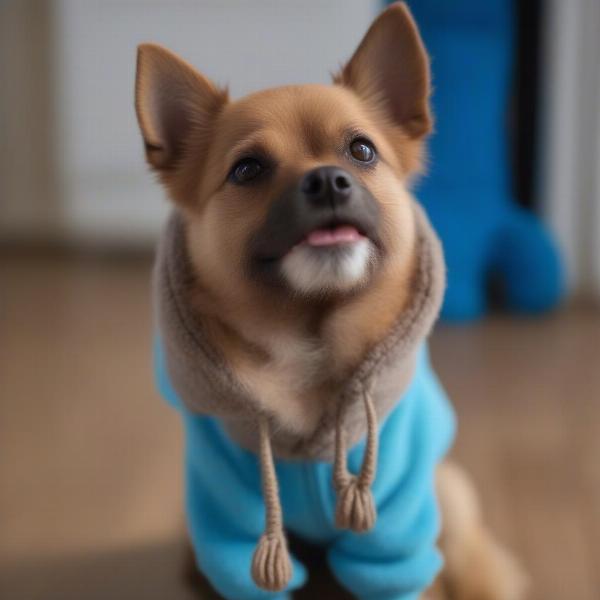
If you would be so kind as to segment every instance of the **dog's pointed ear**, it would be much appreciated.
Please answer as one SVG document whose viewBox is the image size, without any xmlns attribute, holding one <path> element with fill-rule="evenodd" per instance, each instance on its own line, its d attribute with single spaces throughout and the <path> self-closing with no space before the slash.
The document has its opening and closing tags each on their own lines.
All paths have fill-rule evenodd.
<svg viewBox="0 0 600 600">
<path fill-rule="evenodd" d="M 350 60 L 335 78 L 335 82 L 352 89 L 360 96 L 383 104 L 388 116 L 405 131 L 408 136 L 414 139 L 422 138 L 432 130 L 432 120 L 429 103 L 431 85 L 430 78 L 429 60 L 415 22 L 405 2 L 397 2 L 388 7 L 373 23 Z"/>
<path fill-rule="evenodd" d="M 143 44 L 138 47 L 135 92 L 135 105 L 138 121 L 145 144 L 147 160 L 151 166 L 160 172 L 168 171 L 175 166 L 194 135 L 202 135 L 208 129 L 213 118 L 227 101 L 227 92 L 219 89 L 190 65 L 169 50 L 154 44 Z"/>
</svg>

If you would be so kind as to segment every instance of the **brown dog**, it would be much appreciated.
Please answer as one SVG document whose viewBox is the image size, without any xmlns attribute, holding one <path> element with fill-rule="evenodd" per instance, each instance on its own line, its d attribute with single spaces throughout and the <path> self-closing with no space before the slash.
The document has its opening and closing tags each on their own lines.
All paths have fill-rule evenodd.
<svg viewBox="0 0 600 600">
<path fill-rule="evenodd" d="M 398 2 L 378 17 L 355 53 L 330 86 L 304 85 L 266 90 L 235 101 L 181 59 L 157 45 L 142 45 L 139 49 L 135 104 L 148 159 L 181 215 L 185 260 L 190 263 L 184 291 L 194 320 L 246 394 L 261 399 L 255 411 L 295 438 L 295 449 L 313 437 L 328 417 L 331 400 L 412 305 L 422 246 L 409 182 L 422 166 L 424 140 L 431 130 L 429 60 L 406 5 Z M 445 464 L 438 469 L 438 494 L 443 517 L 441 543 L 447 566 L 429 596 L 465 600 L 516 600 L 522 597 L 522 578 L 511 560 L 482 528 L 477 501 L 468 481 L 456 466 Z M 274 583 L 257 573 L 254 580 L 268 589 L 282 589 L 287 581 L 284 562 L 282 580 Z M 262 463 L 269 464 L 268 448 L 261 444 Z M 374 404 L 380 422 L 388 409 Z M 269 499 L 268 516 L 280 514 Z M 218 408 L 200 412 L 219 414 Z"/>
</svg>

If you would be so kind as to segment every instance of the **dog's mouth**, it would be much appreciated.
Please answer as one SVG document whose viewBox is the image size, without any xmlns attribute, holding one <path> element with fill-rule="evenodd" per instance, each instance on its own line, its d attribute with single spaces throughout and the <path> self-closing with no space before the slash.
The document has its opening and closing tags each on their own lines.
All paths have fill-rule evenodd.
<svg viewBox="0 0 600 600">
<path fill-rule="evenodd" d="M 292 246 L 291 251 L 300 246 L 305 246 L 324 249 L 341 246 L 350 245 L 368 239 L 367 235 L 358 225 L 351 223 L 333 221 L 323 226 L 320 226 L 310 231 L 298 242 Z"/>
<path fill-rule="evenodd" d="M 356 221 L 346 219 L 342 220 L 336 219 L 331 219 L 295 236 L 291 236 L 285 244 L 279 247 L 277 252 L 273 247 L 271 252 L 259 252 L 255 254 L 255 259 L 264 267 L 272 266 L 279 262 L 292 252 L 301 248 L 310 248 L 317 252 L 324 252 L 341 250 L 362 242 L 369 241 L 378 247 L 377 237 L 373 232 L 369 232 L 367 227 Z"/>
</svg>

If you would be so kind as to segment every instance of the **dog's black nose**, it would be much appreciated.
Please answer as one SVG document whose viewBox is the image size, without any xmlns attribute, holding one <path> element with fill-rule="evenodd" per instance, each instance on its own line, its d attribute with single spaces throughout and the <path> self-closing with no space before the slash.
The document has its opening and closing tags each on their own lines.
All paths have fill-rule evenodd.
<svg viewBox="0 0 600 600">
<path fill-rule="evenodd" d="M 301 181 L 300 188 L 308 201 L 315 207 L 328 206 L 335 207 L 343 204 L 347 201 L 351 194 L 354 186 L 352 176 L 341 168 L 333 166 L 324 166 L 312 170 L 307 173 Z"/>
</svg>

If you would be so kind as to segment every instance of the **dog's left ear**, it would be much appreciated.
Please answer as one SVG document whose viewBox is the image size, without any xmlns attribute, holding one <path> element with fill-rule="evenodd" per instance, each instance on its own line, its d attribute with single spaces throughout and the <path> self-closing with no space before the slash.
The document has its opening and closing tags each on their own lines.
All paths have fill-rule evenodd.
<svg viewBox="0 0 600 600">
<path fill-rule="evenodd" d="M 415 22 L 405 2 L 396 2 L 389 7 L 373 23 L 350 60 L 335 78 L 335 82 L 352 89 L 360 96 L 368 100 L 383 104 L 388 116 L 412 139 L 420 139 L 432 130 L 432 119 L 429 106 L 430 78 L 429 60 Z"/>
</svg>

